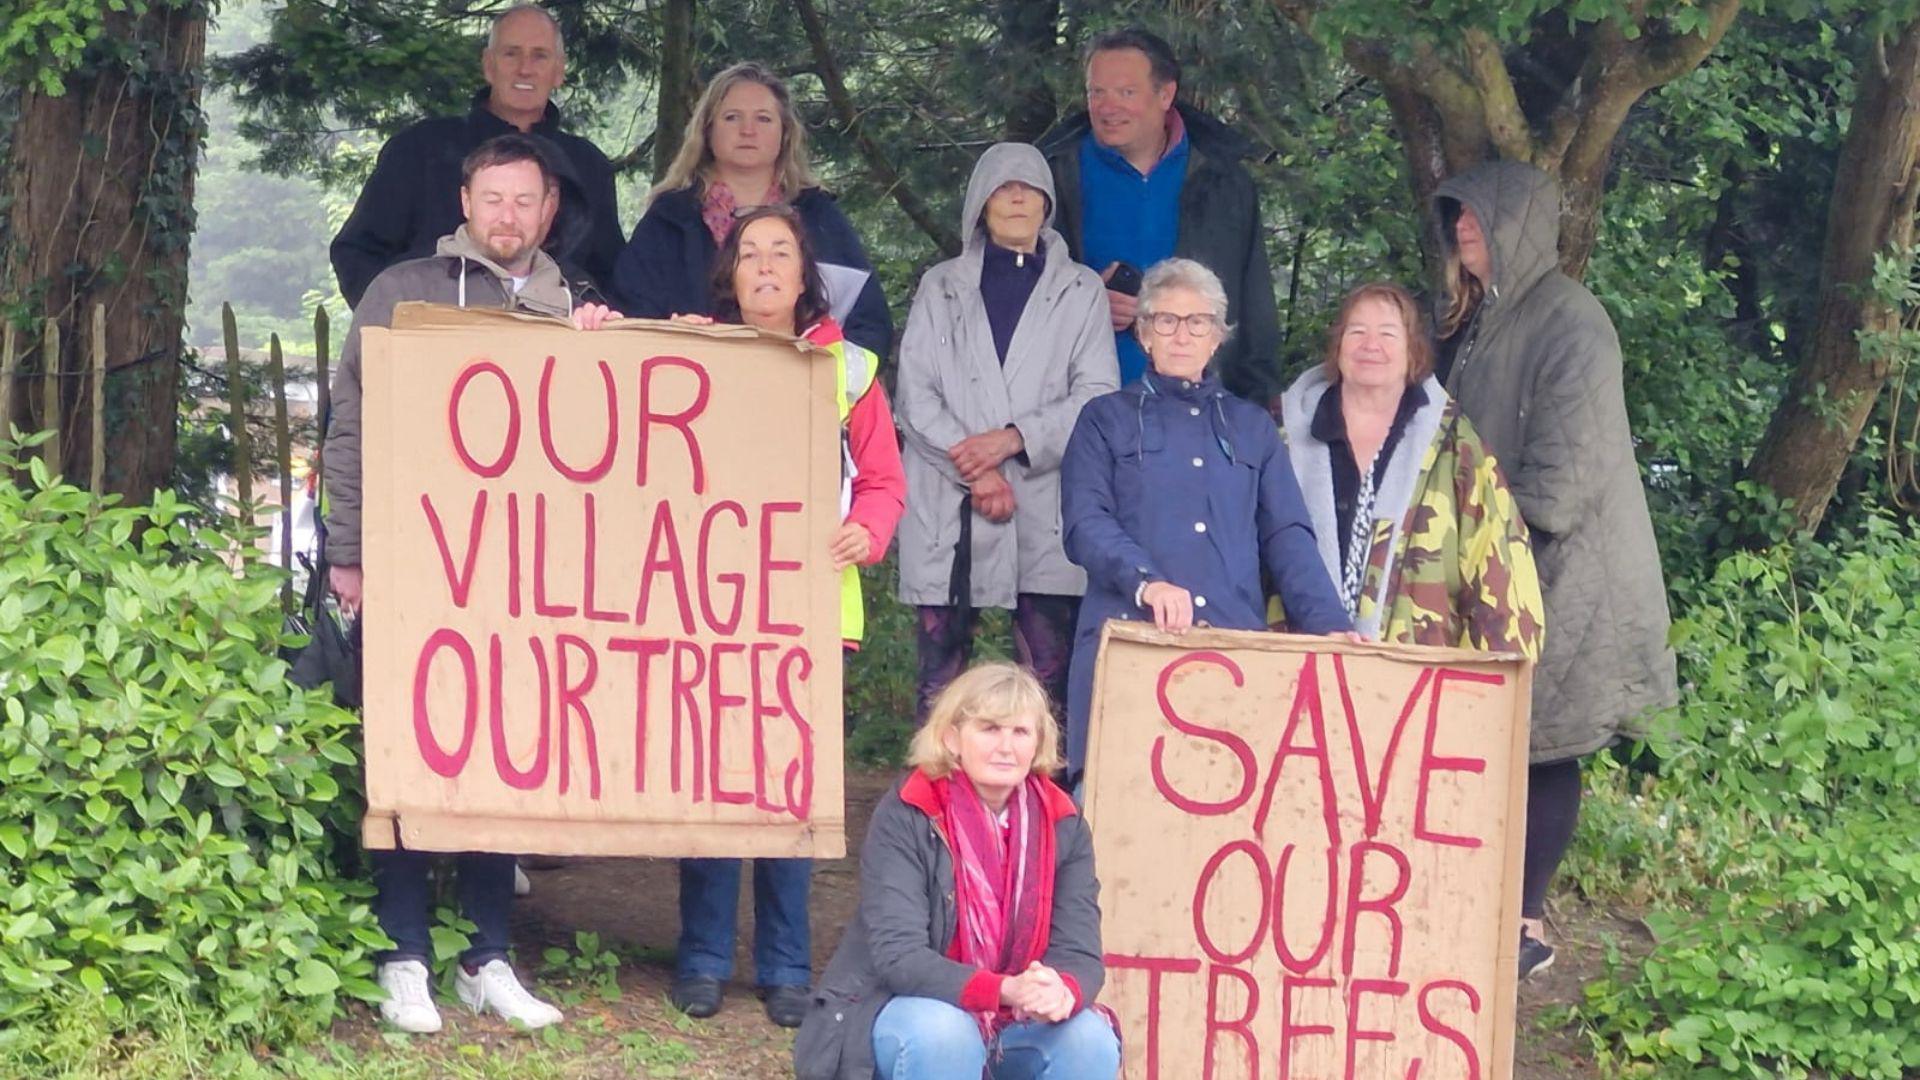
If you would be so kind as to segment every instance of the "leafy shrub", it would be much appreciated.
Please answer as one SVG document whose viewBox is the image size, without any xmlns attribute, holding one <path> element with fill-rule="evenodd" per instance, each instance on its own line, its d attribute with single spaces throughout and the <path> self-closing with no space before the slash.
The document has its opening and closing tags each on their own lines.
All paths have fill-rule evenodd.
<svg viewBox="0 0 1920 1080">
<path fill-rule="evenodd" d="M 5 482 L 14 457 L 0 444 L 0 850 L 0 1027 L 17 1033 L 78 998 L 90 999 L 122 1030 L 138 1030 L 185 1008 L 204 1030 L 270 1038 L 311 1032 L 335 1016 L 342 995 L 372 995 L 370 950 L 385 943 L 364 900 L 371 891 L 338 865 L 342 837 L 354 834 L 361 805 L 357 722 L 322 693 L 291 686 L 281 648 L 280 571 L 260 563 L 243 535 L 194 523 L 186 505 L 163 493 L 149 507 L 113 507 L 49 478 L 36 460 L 28 487 Z"/>
<path fill-rule="evenodd" d="M 1809 544 L 1725 558 L 1675 631 L 1688 688 L 1654 740 L 1663 772 L 1644 792 L 1692 879 L 1646 919 L 1658 944 L 1641 966 L 1587 988 L 1586 1012 L 1606 1057 L 1629 1067 L 1705 1077 L 1843 1076 L 1896 1079 L 1920 1066 L 1920 696 L 1920 541 L 1877 518 L 1843 551 Z"/>
</svg>

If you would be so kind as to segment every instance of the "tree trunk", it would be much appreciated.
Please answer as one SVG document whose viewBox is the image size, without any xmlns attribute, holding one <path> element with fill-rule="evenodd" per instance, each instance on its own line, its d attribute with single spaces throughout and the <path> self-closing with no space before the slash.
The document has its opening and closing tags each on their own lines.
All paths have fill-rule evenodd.
<svg viewBox="0 0 1920 1080">
<path fill-rule="evenodd" d="M 1849 456 L 1889 375 L 1890 357 L 1863 353 L 1861 338 L 1896 331 L 1901 312 L 1870 293 L 1876 255 L 1887 254 L 1905 263 L 1910 260 L 1920 173 L 1916 171 L 1916 154 L 1920 152 L 1920 20 L 1907 24 L 1883 55 L 1860 64 L 1861 80 L 1835 178 L 1823 255 L 1817 314 L 1798 367 L 1749 465 L 1749 475 L 1792 503 L 1795 525 L 1809 531 L 1819 524 Z"/>
<path fill-rule="evenodd" d="M 1059 47 L 1059 0 L 996 0 L 993 16 L 999 32 L 999 42 L 994 54 L 997 72 L 1004 76 L 1001 98 L 1011 103 L 1007 111 L 1006 139 L 1013 141 L 1035 143 L 1052 125 L 1058 114 L 1057 102 L 1044 74 L 1055 62 Z"/>
<path fill-rule="evenodd" d="M 95 451 L 91 444 L 92 406 L 85 377 L 93 350 L 92 309 L 105 304 L 107 362 L 104 488 L 140 502 L 172 480 L 194 173 L 202 126 L 199 106 L 206 12 L 202 3 L 152 4 L 144 14 L 116 13 L 57 97 L 34 85 L 21 90 L 0 186 L 5 217 L 0 224 L 0 295 L 21 321 L 25 371 L 61 373 L 60 418 L 49 417 L 37 394 L 17 395 L 11 421 L 30 431 L 57 421 L 67 434 L 62 471 L 84 483 Z M 41 325 L 50 318 L 59 326 L 59 356 L 43 356 Z"/>
<path fill-rule="evenodd" d="M 960 254 L 961 242 L 957 233 L 937 219 L 924 200 L 905 180 L 886 153 L 861 125 L 858 110 L 840 72 L 838 63 L 828 41 L 825 23 L 812 0 L 794 0 L 794 8 L 802 23 L 827 98 L 842 125 L 849 131 L 875 179 L 889 192 L 906 216 L 937 245 L 945 258 Z"/>
<path fill-rule="evenodd" d="M 663 177 L 678 151 L 691 115 L 697 90 L 694 71 L 696 0 L 667 0 L 664 11 L 658 74 L 658 105 L 652 147 L 652 176 L 656 183 Z"/>
</svg>

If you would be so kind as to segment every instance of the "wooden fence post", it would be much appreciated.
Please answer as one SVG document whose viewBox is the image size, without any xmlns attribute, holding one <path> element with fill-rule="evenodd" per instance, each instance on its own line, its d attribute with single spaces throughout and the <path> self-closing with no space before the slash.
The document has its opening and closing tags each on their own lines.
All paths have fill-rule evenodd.
<svg viewBox="0 0 1920 1080">
<path fill-rule="evenodd" d="M 281 566 L 289 572 L 282 585 L 281 595 L 283 611 L 291 612 L 293 608 L 292 578 L 293 522 L 291 462 L 291 443 L 285 367 L 281 341 L 275 332 L 270 336 L 269 353 L 269 375 L 273 390 L 276 445 L 276 461 L 279 478 Z"/>
<path fill-rule="evenodd" d="M 97 498 L 103 493 L 106 450 L 104 416 L 104 388 L 107 359 L 106 316 L 104 304 L 97 303 L 92 312 L 91 415 L 90 490 Z"/>
<path fill-rule="evenodd" d="M 230 427 L 233 442 L 232 468 L 236 482 L 240 516 L 249 522 L 252 498 L 251 449 L 247 421 L 245 383 L 234 313 L 230 303 L 222 303 L 222 326 L 226 353 L 229 388 Z"/>
<path fill-rule="evenodd" d="M 42 458 L 50 475 L 58 476 L 64 465 L 61 425 L 61 399 L 59 383 L 60 353 L 60 329 L 56 319 L 49 317 L 44 321 L 43 350 L 43 393 L 42 398 L 43 428 L 51 432 L 51 436 L 42 448 Z"/>
<path fill-rule="evenodd" d="M 15 377 L 16 347 L 16 326 L 9 318 L 0 332 L 0 438 L 11 438 L 12 402 Z"/>
</svg>

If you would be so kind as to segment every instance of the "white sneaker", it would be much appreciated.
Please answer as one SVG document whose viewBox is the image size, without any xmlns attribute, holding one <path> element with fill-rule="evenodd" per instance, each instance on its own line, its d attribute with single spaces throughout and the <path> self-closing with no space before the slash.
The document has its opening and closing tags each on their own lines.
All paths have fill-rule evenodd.
<svg viewBox="0 0 1920 1080">
<path fill-rule="evenodd" d="M 463 964 L 457 968 L 456 989 L 461 1000 L 476 1013 L 491 1011 L 503 1019 L 530 1030 L 542 1028 L 559 1022 L 564 1018 L 560 1010 L 534 997 L 522 986 L 511 967 L 505 960 L 496 958 L 483 965 L 477 974 L 469 974 Z"/>
<path fill-rule="evenodd" d="M 532 890 L 530 880 L 522 868 L 516 863 L 514 869 L 513 896 L 518 897 L 529 896 Z"/>
<path fill-rule="evenodd" d="M 419 1034 L 431 1034 L 441 1030 L 442 1019 L 432 999 L 427 966 L 418 960 L 401 960 L 379 964 L 377 971 L 377 982 L 387 995 L 380 1005 L 380 1012 L 385 1022 L 402 1031 Z"/>
</svg>

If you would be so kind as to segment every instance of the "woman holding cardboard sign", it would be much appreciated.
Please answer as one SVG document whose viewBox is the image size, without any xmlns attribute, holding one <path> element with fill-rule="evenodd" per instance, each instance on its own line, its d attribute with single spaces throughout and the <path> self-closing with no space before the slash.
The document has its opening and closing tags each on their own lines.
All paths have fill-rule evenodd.
<svg viewBox="0 0 1920 1080">
<path fill-rule="evenodd" d="M 773 204 L 739 216 L 720 251 L 713 278 L 714 309 L 720 321 L 738 322 L 805 339 L 834 355 L 840 383 L 843 521 L 831 539 L 830 557 L 842 580 L 842 628 L 848 649 L 856 648 L 864 629 L 857 566 L 877 563 L 885 554 L 904 508 L 905 480 L 892 415 L 884 389 L 877 380 L 877 356 L 846 339 L 827 311 L 824 290 L 800 215 L 790 207 Z M 798 1027 L 810 996 L 811 957 L 808 903 L 811 859 L 757 859 L 754 872 L 756 981 L 769 1018 L 781 1026 Z M 732 973 L 741 864 L 740 859 L 682 859 L 680 889 L 681 935 L 671 1001 L 691 1017 L 714 1016 L 722 1004 L 724 982 Z M 712 321 L 701 314 L 675 316 L 694 323 Z"/>
<path fill-rule="evenodd" d="M 796 1074 L 804 1080 L 918 1080 L 1012 1076 L 1101 1080 L 1116 1076 L 1121 1052 L 1110 1014 L 1092 1005 L 1104 980 L 1092 835 L 1069 797 L 1046 776 L 1059 765 L 1058 733 L 1046 692 L 1030 673 L 1010 663 L 979 665 L 954 679 L 936 699 L 910 750 L 911 773 L 875 808 L 862 851 L 860 906 L 825 973 L 794 1047 Z"/>
<path fill-rule="evenodd" d="M 1151 366 L 1139 381 L 1090 402 L 1081 414 L 1067 448 L 1062 470 L 1064 543 L 1067 555 L 1089 574 L 1069 678 L 1068 766 L 1075 774 L 1084 767 L 1095 661 L 1102 628 L 1109 618 L 1151 620 L 1161 629 L 1179 632 L 1195 625 L 1256 630 L 1268 628 L 1260 574 L 1266 569 L 1287 604 L 1292 630 L 1352 637 L 1350 621 L 1320 561 L 1315 535 L 1277 430 L 1266 410 L 1231 395 L 1208 365 L 1234 328 L 1226 322 L 1227 300 L 1219 279 L 1198 262 L 1174 257 L 1151 268 L 1142 284 L 1135 330 Z"/>
</svg>

